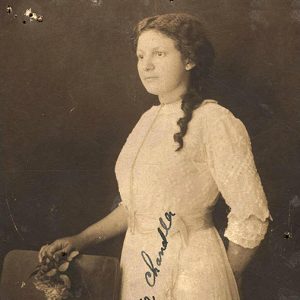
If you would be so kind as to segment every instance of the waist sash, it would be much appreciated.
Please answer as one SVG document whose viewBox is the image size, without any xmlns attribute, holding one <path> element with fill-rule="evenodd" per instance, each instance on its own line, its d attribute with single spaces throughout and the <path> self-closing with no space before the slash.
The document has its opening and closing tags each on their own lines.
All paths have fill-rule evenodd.
<svg viewBox="0 0 300 300">
<path fill-rule="evenodd" d="M 213 227 L 214 225 L 212 218 L 211 210 L 204 213 L 202 212 L 194 214 L 190 214 L 184 215 L 177 213 L 172 218 L 172 227 L 169 232 L 169 236 L 171 237 L 177 233 L 180 233 L 182 243 L 184 247 L 188 246 L 189 237 L 189 233 L 193 231 L 198 231 Z M 154 216 L 148 213 L 144 213 L 136 211 L 134 211 L 129 214 L 128 227 L 132 234 L 138 233 L 145 234 L 156 232 L 157 228 L 161 227 L 159 220 L 159 218 L 164 216 Z"/>
</svg>

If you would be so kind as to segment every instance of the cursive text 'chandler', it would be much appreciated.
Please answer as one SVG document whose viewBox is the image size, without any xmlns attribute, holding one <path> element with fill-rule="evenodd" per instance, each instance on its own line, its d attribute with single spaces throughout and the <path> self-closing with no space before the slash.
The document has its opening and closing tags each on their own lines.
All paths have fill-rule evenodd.
<svg viewBox="0 0 300 300">
<path fill-rule="evenodd" d="M 167 237 L 172 225 L 172 217 L 176 215 L 175 213 L 169 212 L 165 212 L 165 217 L 168 222 L 168 224 L 166 224 L 164 220 L 161 218 L 159 218 L 160 226 L 161 224 L 162 230 L 159 226 L 157 229 L 160 236 L 162 240 L 162 245 L 155 261 L 156 262 L 156 266 L 155 267 L 151 258 L 145 251 L 141 251 L 141 255 L 143 259 L 149 270 L 145 273 L 145 279 L 148 285 L 152 287 L 155 285 L 156 279 L 157 276 L 160 271 L 158 267 L 161 266 L 162 262 L 162 257 L 167 248 L 168 244 L 168 242 Z"/>
</svg>

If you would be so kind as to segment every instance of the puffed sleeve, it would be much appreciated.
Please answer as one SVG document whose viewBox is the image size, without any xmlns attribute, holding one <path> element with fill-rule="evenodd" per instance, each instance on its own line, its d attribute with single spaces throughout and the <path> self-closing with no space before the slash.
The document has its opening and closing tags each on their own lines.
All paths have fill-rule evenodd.
<svg viewBox="0 0 300 300">
<path fill-rule="evenodd" d="M 206 152 L 207 162 L 211 174 L 219 190 L 230 209 L 228 216 L 228 224 L 224 234 L 229 240 L 246 248 L 252 248 L 257 247 L 266 234 L 269 222 L 268 218 L 272 219 L 268 209 L 267 201 L 255 163 L 252 152 L 251 142 L 247 131 L 243 123 L 237 118 L 227 109 L 217 104 L 208 104 L 206 109 L 205 120 L 205 129 L 204 140 Z"/>
</svg>

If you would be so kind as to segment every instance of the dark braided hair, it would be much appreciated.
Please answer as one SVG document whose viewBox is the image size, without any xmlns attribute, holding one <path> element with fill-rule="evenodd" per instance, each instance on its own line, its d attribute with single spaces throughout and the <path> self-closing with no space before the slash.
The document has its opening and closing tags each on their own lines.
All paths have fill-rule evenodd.
<svg viewBox="0 0 300 300">
<path fill-rule="evenodd" d="M 215 56 L 213 47 L 206 37 L 199 19 L 191 15 L 184 13 L 170 13 L 146 18 L 140 21 L 134 29 L 133 38 L 134 51 L 136 51 L 139 36 L 145 31 L 150 30 L 156 30 L 167 36 L 175 41 L 175 46 L 185 60 L 187 59 L 196 65 L 190 70 L 190 79 L 187 91 L 182 98 L 181 108 L 184 113 L 184 117 L 180 118 L 177 122 L 180 128 L 180 132 L 173 134 L 174 141 L 179 143 L 179 147 L 175 150 L 178 151 L 183 147 L 183 138 L 187 131 L 189 122 L 192 118 L 193 110 L 200 106 L 203 100 L 203 81 L 208 75 Z"/>
</svg>

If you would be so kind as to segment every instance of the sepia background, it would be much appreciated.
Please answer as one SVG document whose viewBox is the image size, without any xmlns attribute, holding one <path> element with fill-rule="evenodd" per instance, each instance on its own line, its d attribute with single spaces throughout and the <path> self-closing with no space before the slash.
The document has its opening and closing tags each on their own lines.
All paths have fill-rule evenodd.
<svg viewBox="0 0 300 300">
<path fill-rule="evenodd" d="M 170 12 L 188 12 L 200 17 L 216 50 L 216 61 L 208 83 L 208 96 L 228 108 L 245 123 L 250 135 L 256 163 L 269 203 L 269 207 L 274 221 L 270 224 L 269 231 L 256 256 L 249 266 L 244 276 L 243 299 L 300 299 L 300 193 L 299 189 L 300 163 L 299 40 L 300 0 L 112 0 L 46 0 L 12 0 L 0 2 L 0 97 L 1 101 L 0 210 L 0 268 L 5 254 L 12 249 L 27 249 L 38 250 L 40 246 L 59 237 L 74 234 L 108 214 L 119 201 L 118 190 L 114 172 L 114 165 L 121 148 L 134 125 L 145 110 L 159 103 L 156 98 L 146 93 L 139 80 L 136 70 L 136 61 L 130 38 L 132 26 L 143 17 Z M 123 236 L 91 248 L 87 253 L 120 257 Z M 221 199 L 215 210 L 215 220 L 221 235 L 224 231 L 228 209 Z M 43 17 L 43 22 L 31 21 L 23 14 L 29 8 Z M 7 13 L 6 6 L 11 4 L 12 12 Z"/>
</svg>

